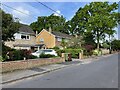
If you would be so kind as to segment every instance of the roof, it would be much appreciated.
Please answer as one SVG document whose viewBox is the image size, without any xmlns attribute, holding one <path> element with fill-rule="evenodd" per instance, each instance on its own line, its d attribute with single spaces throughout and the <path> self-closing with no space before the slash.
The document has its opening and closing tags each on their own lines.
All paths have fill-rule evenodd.
<svg viewBox="0 0 120 90">
<path fill-rule="evenodd" d="M 27 25 L 23 24 L 22 23 L 19 29 L 19 32 L 23 32 L 28 33 L 34 35 L 35 35 L 34 31 Z"/>
<path fill-rule="evenodd" d="M 67 34 L 56 31 L 53 31 L 50 33 L 49 30 L 44 29 L 37 35 L 38 37 L 41 33 L 41 32 L 45 31 L 48 32 L 53 35 L 55 35 L 55 37 L 58 37 L 71 39 L 72 37 L 72 36 Z"/>
<path fill-rule="evenodd" d="M 67 38 L 71 38 L 71 36 L 67 34 L 55 31 L 51 31 L 53 32 L 51 33 L 57 37 Z"/>
<path fill-rule="evenodd" d="M 46 44 L 15 44 L 12 46 L 18 47 L 16 46 L 23 47 L 35 47 L 39 46 L 40 47 L 44 46 Z"/>
</svg>

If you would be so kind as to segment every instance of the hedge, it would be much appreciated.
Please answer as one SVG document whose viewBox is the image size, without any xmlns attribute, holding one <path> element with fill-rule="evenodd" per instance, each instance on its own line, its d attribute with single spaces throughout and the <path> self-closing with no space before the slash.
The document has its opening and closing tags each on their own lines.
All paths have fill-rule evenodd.
<svg viewBox="0 0 120 90">
<path fill-rule="evenodd" d="M 78 58 L 78 56 L 82 49 L 66 49 L 62 50 L 57 50 L 58 55 L 61 56 L 63 52 L 64 53 L 71 53 L 72 54 L 72 58 Z"/>
</svg>

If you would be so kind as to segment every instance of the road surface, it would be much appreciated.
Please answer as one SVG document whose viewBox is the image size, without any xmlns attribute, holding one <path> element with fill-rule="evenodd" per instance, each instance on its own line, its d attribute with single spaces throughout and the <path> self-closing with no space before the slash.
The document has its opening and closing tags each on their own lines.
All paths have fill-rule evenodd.
<svg viewBox="0 0 120 90">
<path fill-rule="evenodd" d="M 23 80 L 16 82 L 11 83 L 3 85 L 3 88 L 118 88 L 118 54 L 116 54 L 111 56 L 105 57 L 104 57 L 96 61 L 90 63 L 82 64 L 78 64 L 65 68 L 55 71 L 53 71 L 49 73 L 42 75 L 38 76 Z"/>
</svg>

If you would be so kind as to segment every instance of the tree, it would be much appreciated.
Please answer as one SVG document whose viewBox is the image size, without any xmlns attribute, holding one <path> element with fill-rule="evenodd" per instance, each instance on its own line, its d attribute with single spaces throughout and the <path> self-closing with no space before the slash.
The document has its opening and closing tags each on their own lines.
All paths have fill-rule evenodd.
<svg viewBox="0 0 120 90">
<path fill-rule="evenodd" d="M 118 4 L 114 3 L 110 4 L 107 2 L 92 2 L 88 5 L 85 5 L 85 7 L 81 8 L 77 11 L 75 16 L 72 18 L 74 19 L 72 19 L 75 26 L 73 27 L 77 28 L 76 27 L 79 29 L 76 29 L 77 34 L 78 32 L 80 33 L 81 31 L 88 32 L 92 33 L 94 37 L 97 42 L 97 48 L 99 51 L 100 41 L 101 40 L 103 40 L 108 33 L 109 31 L 110 33 L 113 29 L 114 28 L 118 25 L 118 19 L 119 19 L 118 17 L 119 13 L 114 11 L 118 9 Z"/>
<path fill-rule="evenodd" d="M 73 48 L 81 48 L 84 43 L 83 37 L 78 35 L 77 35 L 71 39 L 68 43 L 68 47 Z"/>
<path fill-rule="evenodd" d="M 117 50 L 115 51 L 120 50 L 120 40 L 113 40 L 111 43 L 112 50 Z"/>
<path fill-rule="evenodd" d="M 37 21 L 30 24 L 30 26 L 34 31 L 38 31 L 39 32 L 43 29 L 48 29 L 49 27 L 53 28 L 51 29 L 55 31 L 65 32 L 63 31 L 64 29 L 65 21 L 66 21 L 64 17 L 62 16 L 56 16 L 53 14 L 49 16 L 46 16 L 38 17 L 38 20 Z"/>
<path fill-rule="evenodd" d="M 60 45 L 65 49 L 67 47 L 67 43 L 63 38 L 62 41 Z"/>
<path fill-rule="evenodd" d="M 14 40 L 14 34 L 17 32 L 20 25 L 19 26 L 19 22 L 15 22 L 12 16 L 12 15 L 6 13 L 2 10 L 0 10 L 0 13 L 2 13 L 2 40 L 3 42 L 6 41 Z"/>
</svg>

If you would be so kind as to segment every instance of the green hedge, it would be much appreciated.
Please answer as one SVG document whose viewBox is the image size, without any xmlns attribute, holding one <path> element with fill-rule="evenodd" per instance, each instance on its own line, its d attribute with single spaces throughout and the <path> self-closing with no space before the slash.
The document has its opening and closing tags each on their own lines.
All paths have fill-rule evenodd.
<svg viewBox="0 0 120 90">
<path fill-rule="evenodd" d="M 31 55 L 31 51 L 29 50 L 15 50 L 11 51 L 8 51 L 9 53 L 8 57 L 9 55 L 9 59 L 7 58 L 7 54 L 5 52 L 3 59 L 4 57 L 4 61 L 9 61 L 22 60 L 23 60 L 25 56 L 26 59 L 34 59 L 38 57 Z"/>
<path fill-rule="evenodd" d="M 72 54 L 72 58 L 78 58 L 78 56 L 82 49 L 66 49 L 62 50 L 57 50 L 58 55 L 61 56 L 63 52 L 64 53 L 71 53 Z"/>
<path fill-rule="evenodd" d="M 40 54 L 39 58 L 48 58 L 55 57 L 55 55 L 47 54 L 41 53 L 43 54 Z"/>
</svg>

